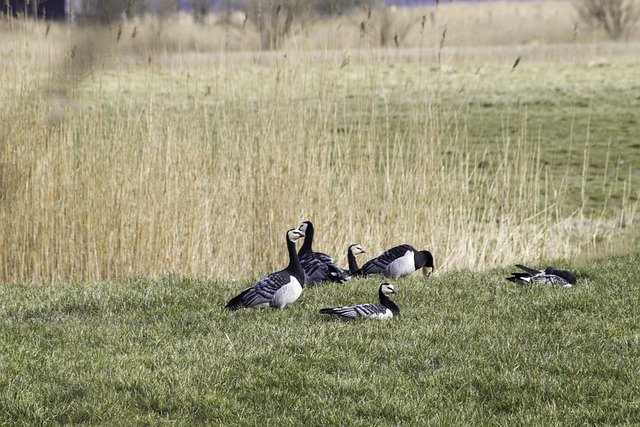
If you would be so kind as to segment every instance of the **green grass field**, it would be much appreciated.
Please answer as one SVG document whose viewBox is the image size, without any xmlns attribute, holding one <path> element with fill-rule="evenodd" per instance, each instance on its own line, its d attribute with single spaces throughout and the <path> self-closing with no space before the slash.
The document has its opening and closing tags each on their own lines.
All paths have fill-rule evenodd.
<svg viewBox="0 0 640 427">
<path fill-rule="evenodd" d="M 396 301 L 404 313 L 394 321 L 344 322 L 326 319 L 316 311 L 323 306 L 374 301 L 379 279 L 356 280 L 345 285 L 325 285 L 307 289 L 297 303 L 284 310 L 243 310 L 231 313 L 222 308 L 227 300 L 251 281 L 231 283 L 201 281 L 172 276 L 157 280 L 134 278 L 120 283 L 70 284 L 56 286 L 10 285 L 0 287 L 0 424 L 121 424 L 336 425 L 459 424 L 540 425 L 632 424 L 640 419 L 640 375 L 636 365 L 640 359 L 639 255 L 628 255 L 596 260 L 576 269 L 580 282 L 570 290 L 540 287 L 520 288 L 503 279 L 509 268 L 477 273 L 462 270 L 424 280 L 418 275 L 398 281 Z"/>
</svg>

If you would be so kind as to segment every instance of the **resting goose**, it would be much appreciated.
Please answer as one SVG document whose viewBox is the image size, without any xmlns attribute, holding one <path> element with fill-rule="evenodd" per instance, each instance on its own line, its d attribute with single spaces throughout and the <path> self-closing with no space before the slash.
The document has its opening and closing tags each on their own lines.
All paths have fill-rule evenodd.
<svg viewBox="0 0 640 427">
<path fill-rule="evenodd" d="M 305 284 L 309 285 L 323 281 L 345 282 L 349 277 L 348 272 L 337 266 L 333 260 L 326 254 L 319 252 L 314 252 L 312 248 L 314 233 L 314 229 L 313 224 L 309 221 L 305 221 L 300 225 L 299 230 L 304 233 L 305 237 L 304 242 L 298 253 L 298 255 L 305 277 Z"/>
<path fill-rule="evenodd" d="M 432 272 L 434 267 L 432 254 L 427 250 L 418 251 L 410 245 L 404 244 L 392 248 L 384 252 L 377 257 L 370 260 L 362 266 L 362 268 L 353 274 L 355 275 L 375 275 L 380 274 L 394 279 L 411 274 L 416 271 L 422 268 L 424 276 L 428 277 Z"/>
<path fill-rule="evenodd" d="M 572 273 L 567 270 L 556 269 L 553 267 L 548 267 L 544 270 L 533 269 L 523 265 L 516 264 L 517 267 L 524 271 L 524 273 L 517 272 L 513 274 L 505 279 L 517 284 L 524 285 L 534 283 L 552 286 L 553 285 L 558 285 L 567 288 L 571 288 L 576 281 L 576 277 Z"/>
<path fill-rule="evenodd" d="M 356 257 L 361 254 L 365 252 L 360 244 L 353 244 L 349 246 L 347 253 L 349 272 L 350 275 L 354 274 L 355 272 L 359 270 L 357 263 Z"/>
<path fill-rule="evenodd" d="M 305 234 L 299 230 L 295 229 L 287 230 L 287 244 L 289 259 L 289 264 L 285 269 L 268 275 L 262 278 L 252 286 L 246 289 L 227 303 L 226 308 L 233 310 L 246 307 L 272 307 L 281 309 L 297 300 L 301 294 L 304 284 L 304 275 L 296 252 L 295 241 L 304 236 Z"/>
<path fill-rule="evenodd" d="M 380 303 L 371 303 L 348 306 L 328 308 L 324 308 L 320 310 L 320 314 L 329 314 L 344 319 L 353 320 L 358 318 L 387 319 L 400 316 L 400 311 L 397 305 L 391 301 L 388 295 L 395 293 L 394 286 L 387 283 L 382 283 L 379 288 L 379 299 Z"/>
</svg>

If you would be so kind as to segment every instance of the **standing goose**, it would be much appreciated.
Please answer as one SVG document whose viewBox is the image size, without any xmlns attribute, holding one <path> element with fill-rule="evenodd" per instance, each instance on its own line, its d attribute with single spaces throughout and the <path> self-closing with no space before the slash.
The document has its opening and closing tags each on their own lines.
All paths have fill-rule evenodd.
<svg viewBox="0 0 640 427">
<path fill-rule="evenodd" d="M 353 244 L 348 247 L 347 256 L 348 262 L 349 274 L 352 275 L 359 269 L 356 258 L 359 255 L 365 252 L 361 245 L 357 244 Z"/>
<path fill-rule="evenodd" d="M 377 257 L 370 260 L 362 266 L 362 268 L 353 274 L 355 275 L 376 275 L 380 274 L 394 279 L 411 274 L 416 271 L 422 268 L 424 276 L 428 277 L 433 270 L 434 266 L 432 254 L 427 250 L 418 251 L 410 245 L 404 244 L 392 248 L 384 252 Z"/>
<path fill-rule="evenodd" d="M 386 319 L 400 316 L 400 311 L 397 305 L 389 299 L 389 295 L 395 293 L 394 286 L 387 283 L 380 284 L 378 295 L 380 303 L 371 303 L 348 306 L 328 308 L 324 308 L 320 310 L 320 314 L 329 314 L 339 318 L 352 320 L 359 318 Z"/>
<path fill-rule="evenodd" d="M 300 225 L 299 229 L 305 236 L 304 242 L 298 253 L 298 255 L 305 277 L 305 284 L 309 285 L 323 281 L 345 282 L 349 277 L 348 272 L 337 266 L 333 260 L 326 254 L 319 252 L 314 252 L 312 248 L 314 233 L 314 229 L 313 224 L 309 221 L 305 221 Z"/>
<path fill-rule="evenodd" d="M 295 241 L 306 235 L 298 229 L 292 229 L 287 231 L 286 235 L 289 260 L 288 266 L 282 270 L 268 275 L 262 278 L 252 286 L 244 290 L 239 294 L 227 303 L 226 308 L 233 310 L 245 307 L 272 307 L 281 309 L 297 300 L 301 294 L 304 284 L 304 275 L 296 252 Z"/>
<path fill-rule="evenodd" d="M 505 279 L 517 284 L 524 285 L 534 283 L 552 286 L 553 285 L 558 285 L 567 288 L 571 288 L 576 281 L 576 277 L 572 273 L 567 270 L 556 269 L 553 267 L 548 267 L 544 270 L 533 269 L 516 263 L 516 267 L 517 267 L 524 271 L 524 273 L 517 272 L 513 274 Z"/>
</svg>

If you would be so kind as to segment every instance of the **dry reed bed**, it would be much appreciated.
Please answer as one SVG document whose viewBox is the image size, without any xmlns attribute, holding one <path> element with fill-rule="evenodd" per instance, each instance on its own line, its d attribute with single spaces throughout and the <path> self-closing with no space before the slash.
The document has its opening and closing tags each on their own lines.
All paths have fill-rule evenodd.
<svg viewBox="0 0 640 427">
<path fill-rule="evenodd" d="M 318 225 L 318 247 L 343 261 L 347 245 L 358 241 L 373 255 L 393 243 L 408 242 L 434 251 L 440 269 L 489 267 L 526 259 L 573 256 L 614 245 L 626 231 L 621 227 L 634 223 L 637 206 L 625 200 L 621 206 L 622 218 L 591 219 L 563 209 L 565 183 L 553 181 L 540 163 L 541 154 L 520 123 L 518 136 L 504 136 L 502 154 L 475 153 L 469 148 L 473 137 L 461 126 L 444 118 L 430 97 L 415 97 L 421 88 L 389 86 L 380 70 L 361 68 L 347 83 L 335 69 L 285 61 L 264 66 L 246 65 L 242 73 L 224 69 L 179 71 L 156 86 L 142 83 L 163 77 L 153 68 L 99 75 L 75 89 L 75 101 L 58 110 L 40 98 L 22 104 L 2 146 L 3 195 L 0 213 L 2 224 L 2 281 L 104 280 L 138 273 L 155 275 L 170 272 L 216 278 L 243 278 L 284 264 L 284 230 L 310 218 Z M 401 128 L 390 100 L 407 99 Z M 348 85 L 367 90 L 353 92 Z"/>
<path fill-rule="evenodd" d="M 541 150 L 527 133 L 524 117 L 516 135 L 504 135 L 498 155 L 471 149 L 474 136 L 439 108 L 438 82 L 444 78 L 441 70 L 425 65 L 411 85 L 397 84 L 380 66 L 389 61 L 374 50 L 344 71 L 334 61 L 319 61 L 312 55 L 277 55 L 262 63 L 249 56 L 202 67 L 178 60 L 160 64 L 150 56 L 158 50 L 144 44 L 125 47 L 107 31 L 52 27 L 47 35 L 21 32 L 8 47 L 10 55 L 0 63 L 4 127 L 2 135 L 0 221 L 1 281 L 109 280 L 131 274 L 159 275 L 169 272 L 213 278 L 245 278 L 284 264 L 284 231 L 306 218 L 316 222 L 318 247 L 343 261 L 347 245 L 358 241 L 373 255 L 391 245 L 406 241 L 433 251 L 440 271 L 455 268 L 486 268 L 530 259 L 583 256 L 598 251 L 615 249 L 635 223 L 637 204 L 630 201 L 634 190 L 627 181 L 608 183 L 624 194 L 620 206 L 608 207 L 616 214 L 590 218 L 582 211 L 567 212 L 563 205 L 567 190 L 565 178 L 558 183 L 541 164 Z M 133 52 L 149 60 L 112 67 L 109 57 Z M 588 148 L 582 161 L 588 165 Z"/>
</svg>

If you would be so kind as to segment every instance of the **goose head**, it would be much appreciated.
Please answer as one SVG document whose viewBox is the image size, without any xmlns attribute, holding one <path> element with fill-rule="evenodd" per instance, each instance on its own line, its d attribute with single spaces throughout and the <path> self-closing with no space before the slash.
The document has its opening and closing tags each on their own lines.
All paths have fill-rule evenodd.
<svg viewBox="0 0 640 427">
<path fill-rule="evenodd" d="M 393 285 L 387 283 L 383 283 L 382 285 L 381 283 L 379 290 L 386 296 L 396 293 L 395 289 Z"/>
<path fill-rule="evenodd" d="M 422 272 L 425 278 L 430 276 L 434 270 L 434 262 L 432 254 L 428 251 L 424 250 L 425 251 L 421 251 L 424 257 L 425 262 L 422 268 Z"/>
<path fill-rule="evenodd" d="M 308 229 L 310 228 L 313 229 L 313 224 L 309 221 L 305 221 L 299 226 L 298 230 L 305 234 L 306 234 Z"/>
<path fill-rule="evenodd" d="M 358 256 L 359 254 L 366 253 L 360 244 L 354 244 L 349 246 L 349 252 L 354 256 Z"/>
<path fill-rule="evenodd" d="M 304 232 L 299 230 L 300 229 L 289 229 L 287 233 L 287 237 L 289 241 L 294 242 L 301 238 L 305 236 Z"/>
</svg>

